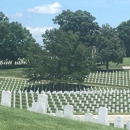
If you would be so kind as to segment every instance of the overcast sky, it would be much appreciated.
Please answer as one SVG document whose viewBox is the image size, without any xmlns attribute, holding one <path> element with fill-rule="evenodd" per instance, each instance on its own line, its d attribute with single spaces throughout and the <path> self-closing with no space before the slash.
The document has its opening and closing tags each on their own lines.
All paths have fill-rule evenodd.
<svg viewBox="0 0 130 130">
<path fill-rule="evenodd" d="M 10 22 L 14 21 L 18 21 L 19 22 L 25 27 L 30 30 L 31 33 L 38 43 L 42 44 L 42 39 L 41 34 L 43 34 L 44 33 L 46 29 L 50 29 L 58 26 L 53 24 L 52 19 L 59 14 L 64 10 L 70 9 L 72 11 L 81 10 L 90 12 L 96 19 L 96 20 L 100 26 L 103 24 L 108 23 L 113 27 L 117 27 L 122 21 L 126 21 L 130 19 L 130 0 L 56 0 L 7 0 L 0 0 L 0 11 L 4 12 L 7 15 L 10 20 Z"/>
</svg>

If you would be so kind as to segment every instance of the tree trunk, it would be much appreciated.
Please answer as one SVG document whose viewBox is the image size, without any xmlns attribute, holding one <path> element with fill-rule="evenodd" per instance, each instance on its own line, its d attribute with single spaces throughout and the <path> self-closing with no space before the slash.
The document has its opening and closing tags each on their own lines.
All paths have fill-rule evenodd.
<svg viewBox="0 0 130 130">
<path fill-rule="evenodd" d="M 13 59 L 12 64 L 13 68 L 15 65 L 15 61 Z"/>
<path fill-rule="evenodd" d="M 106 72 L 108 72 L 109 63 L 110 62 L 106 61 Z"/>
</svg>

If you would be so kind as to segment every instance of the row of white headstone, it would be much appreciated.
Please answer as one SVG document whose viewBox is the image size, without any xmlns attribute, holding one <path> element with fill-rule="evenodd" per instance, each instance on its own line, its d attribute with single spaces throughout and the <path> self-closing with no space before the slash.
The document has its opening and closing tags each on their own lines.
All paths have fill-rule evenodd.
<svg viewBox="0 0 130 130">
<path fill-rule="evenodd" d="M 48 110 L 51 114 L 53 110 L 54 109 L 63 109 L 64 107 L 64 102 L 69 105 L 70 104 L 74 106 L 74 112 L 78 111 L 81 112 L 88 112 L 92 111 L 94 112 L 98 112 L 98 108 L 102 106 L 108 108 L 109 112 L 130 112 L 130 94 L 125 92 L 126 93 L 118 93 L 118 95 L 117 95 L 114 93 L 109 95 L 109 93 L 108 92 L 102 95 L 102 93 L 100 90 L 100 94 L 96 92 L 93 91 L 92 93 L 85 91 L 79 93 L 82 98 L 81 100 L 78 94 L 77 96 L 77 92 L 73 93 L 74 96 L 72 96 L 72 92 L 70 95 L 70 92 L 62 93 L 64 92 L 59 93 L 57 92 L 49 93 L 41 92 L 48 95 L 48 99 L 50 100 L 51 98 L 51 102 L 49 102 L 48 106 Z M 22 97 L 23 96 L 21 91 L 19 91 L 19 106 L 22 110 L 23 107 L 22 104 L 23 100 Z M 27 91 L 26 90 L 24 94 L 26 103 L 26 108 L 29 108 L 29 104 L 28 100 L 29 100 Z M 15 109 L 16 103 L 16 91 L 14 91 L 13 94 L 13 103 L 12 105 Z M 36 104 L 34 98 L 34 92 L 31 92 L 31 99 L 34 104 L 32 105 Z M 59 96 L 59 94 L 63 96 L 62 97 L 65 101 L 63 102 Z M 57 106 L 56 102 L 58 102 L 60 106 L 61 107 Z M 3 90 L 2 93 L 5 92 L 5 93 L 7 92 Z M 36 94 L 39 95 L 39 93 Z M 49 106 L 52 105 L 54 105 L 53 106 Z M 68 99 L 69 97 L 69 101 Z M 52 107 L 54 106 L 54 108 Z M 54 98 L 55 97 L 57 98 Z"/>
<path fill-rule="evenodd" d="M 50 93 L 49 92 L 45 93 L 48 94 L 53 104 L 56 105 L 55 102 L 57 100 L 59 102 L 61 98 L 61 95 L 67 105 L 69 102 L 74 105 L 78 110 L 79 108 L 79 112 L 86 111 L 88 112 L 92 111 L 97 112 L 97 108 L 101 107 L 99 106 L 103 106 L 107 107 L 110 112 L 117 112 L 115 111 L 126 112 L 126 111 L 129 112 L 130 110 L 130 103 L 129 105 L 130 100 L 129 98 L 130 96 L 129 91 L 123 90 L 114 92 L 114 90 L 106 91 L 104 90 L 103 92 L 98 90 L 97 91 L 93 90 L 94 91 L 82 91 L 78 93 L 77 91 L 75 92 L 57 92 L 53 93 L 55 92 Z M 62 106 L 63 102 L 61 99 L 60 105 Z M 69 97 L 69 101 L 67 100 Z M 60 93 L 60 98 L 59 96 Z M 66 95 L 67 93 L 67 97 Z"/>
<path fill-rule="evenodd" d="M 21 65 L 26 64 L 25 60 L 23 59 L 18 59 L 18 61 L 15 61 L 15 65 Z M 11 65 L 12 63 L 12 61 L 6 61 L 0 60 L 0 65 Z"/>
<path fill-rule="evenodd" d="M 130 86 L 130 70 L 126 72 L 122 71 L 116 72 L 118 71 L 114 72 L 98 72 L 98 71 L 95 73 L 91 73 L 86 77 L 85 82 L 100 84 L 108 84 L 112 85 L 125 86 Z M 34 86 L 36 85 L 34 84 L 43 84 L 43 82 L 38 81 L 34 83 L 27 82 L 26 80 L 16 79 L 10 79 L 8 78 L 0 81 L 0 86 L 1 84 L 0 90 L 4 90 L 2 89 L 7 90 L 14 91 L 18 90 L 17 91 L 21 88 L 28 87 L 29 85 Z"/>
<path fill-rule="evenodd" d="M 96 83 L 105 84 L 120 85 L 125 86 L 129 86 L 130 84 L 130 70 L 127 72 L 122 71 L 116 72 L 118 71 L 114 72 L 115 71 L 111 72 L 105 72 L 107 73 L 103 72 L 98 72 L 98 71 L 95 73 L 91 73 L 88 75 L 89 76 L 85 78 L 85 82 Z"/>
<path fill-rule="evenodd" d="M 74 116 L 73 113 L 73 106 L 69 105 L 66 105 L 64 108 L 64 112 L 60 110 L 57 110 L 56 113 L 51 113 L 50 115 L 56 116 L 59 117 L 63 117 L 72 119 L 81 121 L 85 121 L 95 123 L 109 126 L 110 124 L 109 125 L 108 113 L 108 109 L 104 107 L 100 107 L 98 112 L 98 116 L 97 119 L 93 117 L 93 114 L 91 113 L 87 113 L 85 114 L 83 119 L 80 118 L 80 116 Z M 120 128 L 124 128 L 124 123 L 123 118 L 124 120 L 123 116 L 117 116 L 115 119 L 114 123 L 114 127 Z M 130 120 L 128 120 L 126 124 L 126 129 L 129 130 L 130 130 Z"/>
<path fill-rule="evenodd" d="M 100 107 L 98 111 L 98 117 L 97 119 L 93 117 L 94 116 L 90 113 L 86 113 L 84 116 L 84 119 L 82 121 L 86 121 L 100 124 L 107 125 L 108 127 L 109 123 L 108 114 L 108 109 L 104 107 Z M 39 94 L 38 97 L 38 101 L 36 102 L 32 102 L 32 107 L 30 108 L 28 108 L 28 110 L 39 113 L 46 114 L 47 114 L 48 100 L 48 96 L 45 94 Z M 60 110 L 56 110 L 56 113 L 51 113 L 50 115 L 61 117 L 63 117 L 77 120 L 81 121 L 81 120 L 80 117 L 76 116 L 73 115 L 73 106 L 69 105 L 65 105 L 64 108 L 64 112 Z M 2 90 L 4 91 L 2 91 L 2 96 L 1 105 L 11 107 L 11 92 L 7 91 Z M 114 127 L 123 128 L 124 128 L 124 126 L 123 117 L 121 116 L 115 118 Z M 126 124 L 126 128 L 129 130 L 130 130 L 130 122 L 129 120 Z"/>
</svg>

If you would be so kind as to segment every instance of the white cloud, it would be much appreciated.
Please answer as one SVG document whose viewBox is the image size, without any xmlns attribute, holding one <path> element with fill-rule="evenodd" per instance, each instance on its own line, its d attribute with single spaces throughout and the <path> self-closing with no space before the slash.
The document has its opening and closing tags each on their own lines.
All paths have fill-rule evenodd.
<svg viewBox="0 0 130 130">
<path fill-rule="evenodd" d="M 30 9 L 28 9 L 28 12 L 38 13 L 45 14 L 54 14 L 60 12 L 61 5 L 57 2 L 53 3 L 55 4 L 48 4 L 40 6 L 35 7 Z"/>
<path fill-rule="evenodd" d="M 33 28 L 28 26 L 26 28 L 28 29 L 34 38 L 35 38 L 38 43 L 42 44 L 43 43 L 42 40 L 42 36 L 41 35 L 45 33 L 46 30 L 49 30 L 53 28 L 54 27 L 42 27 L 44 28 L 37 27 Z"/>
<path fill-rule="evenodd" d="M 19 18 L 23 17 L 23 14 L 21 13 L 16 13 L 15 16 L 17 17 L 21 17 Z"/>
<path fill-rule="evenodd" d="M 44 27 L 42 28 L 38 27 L 34 28 L 27 26 L 26 29 L 27 27 L 28 31 L 29 29 L 32 34 L 33 35 L 37 35 L 45 33 L 45 32 L 48 28 L 48 30 L 52 29 L 52 27 Z"/>
</svg>

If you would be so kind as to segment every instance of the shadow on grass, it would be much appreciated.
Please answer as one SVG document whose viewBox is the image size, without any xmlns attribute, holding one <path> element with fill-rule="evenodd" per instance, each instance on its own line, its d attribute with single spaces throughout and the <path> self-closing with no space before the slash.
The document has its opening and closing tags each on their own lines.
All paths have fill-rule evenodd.
<svg viewBox="0 0 130 130">
<path fill-rule="evenodd" d="M 11 65 L 0 65 L 0 69 L 12 69 L 23 68 L 27 68 L 27 65 L 13 65 L 15 66 Z"/>
<path fill-rule="evenodd" d="M 60 91 L 64 92 L 65 91 L 69 91 L 67 92 L 72 91 L 81 91 L 85 90 L 89 88 L 91 88 L 91 86 L 84 85 L 74 84 L 60 83 L 56 84 L 43 84 L 29 85 L 30 86 L 23 88 L 25 89 L 20 89 L 24 91 L 27 90 L 27 92 L 30 92 L 30 90 L 35 91 L 33 92 L 39 91 L 40 94 L 42 91 L 51 91 L 49 92 L 58 91 L 56 92 Z"/>
</svg>

